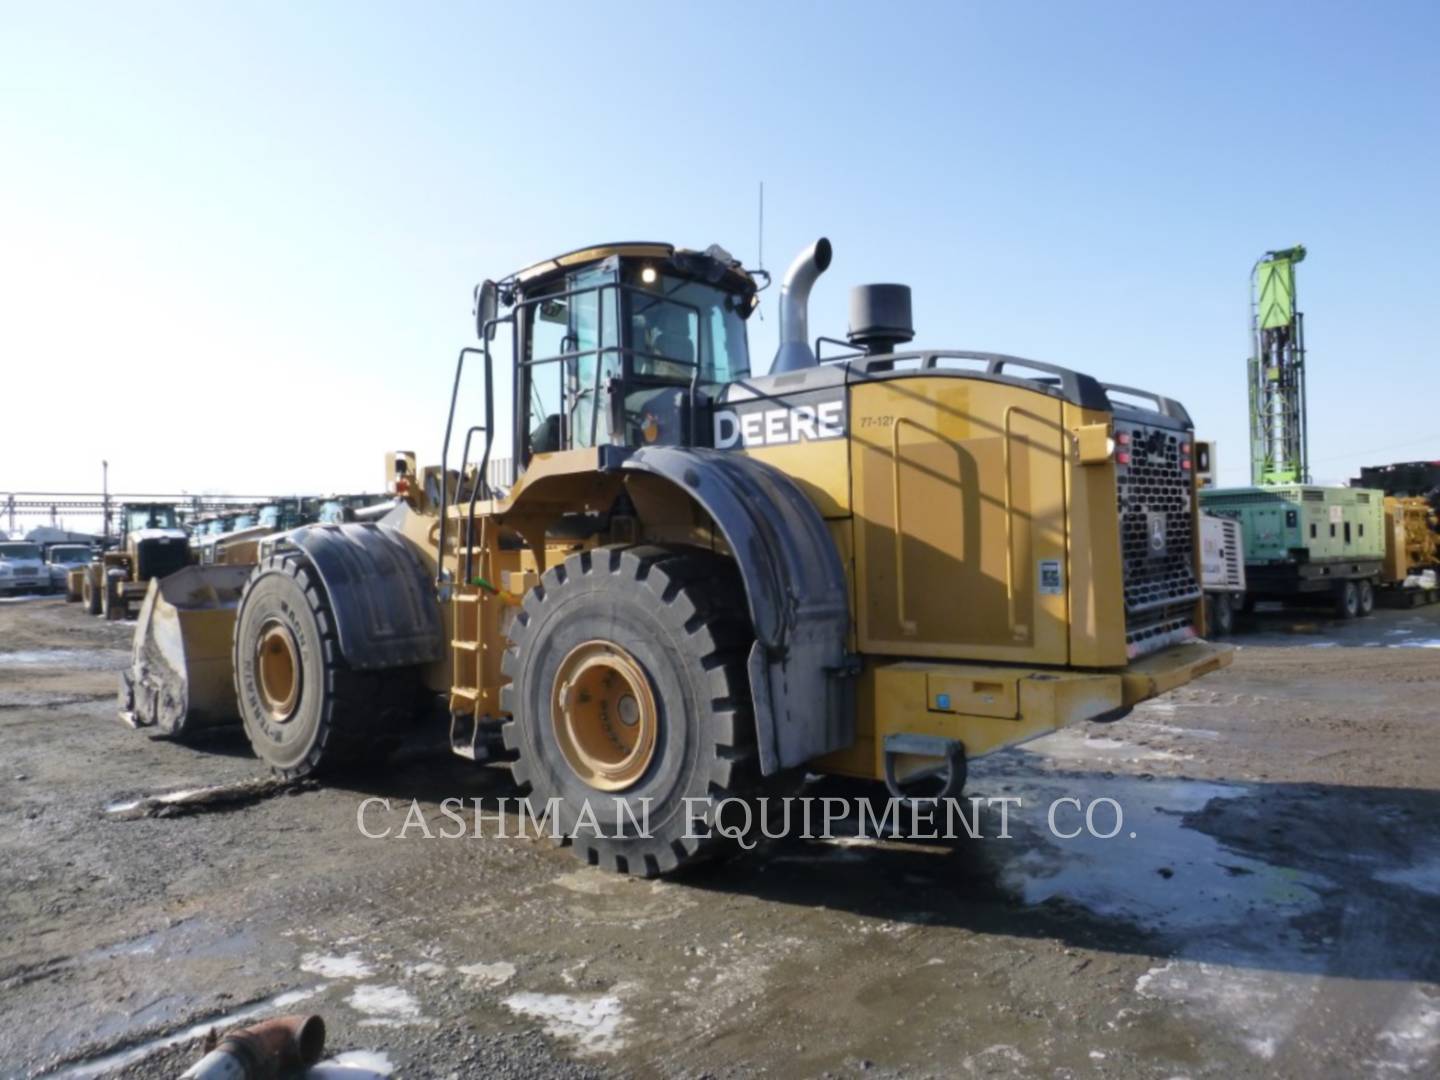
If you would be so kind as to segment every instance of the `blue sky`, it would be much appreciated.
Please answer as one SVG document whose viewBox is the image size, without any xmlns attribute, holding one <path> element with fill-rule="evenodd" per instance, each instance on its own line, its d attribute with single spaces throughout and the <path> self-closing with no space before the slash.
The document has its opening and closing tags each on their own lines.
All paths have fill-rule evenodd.
<svg viewBox="0 0 1440 1080">
<path fill-rule="evenodd" d="M 828 234 L 837 257 L 815 293 L 812 329 L 842 334 L 849 285 L 897 279 L 913 285 L 919 343 L 1018 352 L 1164 392 L 1188 404 L 1201 434 L 1219 439 L 1223 480 L 1247 479 L 1245 368 L 1249 266 L 1264 249 L 1306 243 L 1300 290 L 1310 344 L 1312 455 L 1319 480 L 1344 480 L 1359 463 L 1440 457 L 1432 388 L 1440 315 L 1434 288 L 1440 160 L 1440 8 L 1433 4 L 892 4 L 547 5 L 215 4 L 4 4 L 0 50 L 0 489 L 94 489 L 107 456 L 114 487 L 204 490 L 376 490 L 386 449 L 406 448 L 437 461 L 454 354 L 467 339 L 472 284 L 594 240 L 653 238 L 756 257 L 756 186 L 766 182 L 765 263 L 778 271 L 809 240 Z M 751 343 L 762 368 L 774 349 L 773 293 Z"/>
</svg>

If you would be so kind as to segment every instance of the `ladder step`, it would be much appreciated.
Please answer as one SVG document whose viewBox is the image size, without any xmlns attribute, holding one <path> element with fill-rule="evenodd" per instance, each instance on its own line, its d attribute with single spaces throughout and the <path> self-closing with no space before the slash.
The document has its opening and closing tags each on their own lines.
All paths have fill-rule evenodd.
<svg viewBox="0 0 1440 1080">
<path fill-rule="evenodd" d="M 474 641 L 451 640 L 451 645 L 453 648 L 471 652 L 476 652 L 481 651 L 482 647 L 481 643 Z"/>
<path fill-rule="evenodd" d="M 450 692 L 453 697 L 457 697 L 475 701 L 478 701 L 480 697 L 480 691 L 478 687 L 469 687 L 453 686 Z"/>
</svg>

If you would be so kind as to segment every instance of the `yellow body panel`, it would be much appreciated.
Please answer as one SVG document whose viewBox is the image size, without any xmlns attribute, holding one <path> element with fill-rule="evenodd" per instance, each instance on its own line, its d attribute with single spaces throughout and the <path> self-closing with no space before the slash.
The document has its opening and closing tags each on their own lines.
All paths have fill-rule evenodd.
<svg viewBox="0 0 1440 1080">
<path fill-rule="evenodd" d="M 981 380 L 938 377 L 883 381 L 852 386 L 850 412 L 856 592 L 853 602 L 860 651 L 869 654 L 1064 665 L 1069 658 L 1068 606 L 1061 571 L 1067 560 L 1065 478 L 1071 464 L 1061 402 L 1043 393 Z"/>
<path fill-rule="evenodd" d="M 960 741 L 971 759 L 1047 734 L 1064 726 L 1114 713 L 1230 664 L 1234 649 L 1205 642 L 1171 647 L 1117 671 L 1101 671 L 899 661 L 868 664 L 857 685 L 857 739 L 853 746 L 815 761 L 815 770 L 880 780 L 884 775 L 884 739 L 891 734 L 919 734 Z"/>
<path fill-rule="evenodd" d="M 745 451 L 748 455 L 773 466 L 797 481 L 825 519 L 848 516 L 851 509 L 849 442 L 844 439 L 835 439 L 801 442 L 784 445 L 751 448 Z"/>
</svg>

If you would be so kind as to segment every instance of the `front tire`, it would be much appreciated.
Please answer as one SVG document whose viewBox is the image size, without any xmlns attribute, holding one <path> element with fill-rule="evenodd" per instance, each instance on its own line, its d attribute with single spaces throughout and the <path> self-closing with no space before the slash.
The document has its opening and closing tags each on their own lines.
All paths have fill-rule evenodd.
<svg viewBox="0 0 1440 1080">
<path fill-rule="evenodd" d="M 237 699 L 245 732 L 256 754 L 281 778 L 294 779 L 366 758 L 381 759 L 413 720 L 419 704 L 418 668 L 410 667 L 361 672 L 352 670 L 341 654 L 330 604 L 318 576 L 303 558 L 292 554 L 269 558 L 252 573 L 241 596 L 232 649 Z"/>
<path fill-rule="evenodd" d="M 1358 589 L 1358 614 L 1363 617 L 1371 615 L 1375 608 L 1376 601 L 1373 583 L 1367 579 L 1359 582 Z"/>
<path fill-rule="evenodd" d="M 86 612 L 91 615 L 100 615 L 102 608 L 102 595 L 101 590 L 97 585 L 98 575 L 92 570 L 87 570 L 82 583 L 82 599 Z"/>
<path fill-rule="evenodd" d="M 760 784 L 745 660 L 753 638 L 744 604 L 744 590 L 732 562 L 701 551 L 615 546 L 580 552 L 548 570 L 516 616 L 502 669 L 512 682 L 502 689 L 502 707 L 512 715 L 503 730 L 516 782 L 527 785 L 536 818 L 553 806 L 561 835 L 573 839 L 573 853 L 591 865 L 644 877 L 669 873 L 717 852 L 725 841 L 712 826 L 715 810 L 723 800 L 754 795 Z M 598 829 L 584 816 L 587 803 Z"/>
</svg>

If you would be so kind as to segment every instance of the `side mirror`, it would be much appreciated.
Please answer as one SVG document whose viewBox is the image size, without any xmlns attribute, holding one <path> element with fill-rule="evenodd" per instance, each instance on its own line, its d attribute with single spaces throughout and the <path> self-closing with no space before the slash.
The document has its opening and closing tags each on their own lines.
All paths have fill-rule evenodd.
<svg viewBox="0 0 1440 1080">
<path fill-rule="evenodd" d="M 494 281 L 487 279 L 475 288 L 475 311 L 477 336 L 489 341 L 494 339 L 496 328 L 492 321 L 497 317 L 499 300 L 498 287 Z"/>
</svg>

